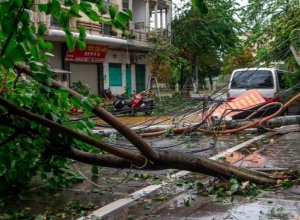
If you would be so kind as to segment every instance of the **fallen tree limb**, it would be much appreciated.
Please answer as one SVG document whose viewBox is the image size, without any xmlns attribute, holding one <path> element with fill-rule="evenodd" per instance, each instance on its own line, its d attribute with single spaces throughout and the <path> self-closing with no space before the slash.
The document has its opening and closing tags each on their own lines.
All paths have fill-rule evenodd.
<svg viewBox="0 0 300 220">
<path fill-rule="evenodd" d="M 142 164 L 146 161 L 141 156 L 127 151 L 113 146 L 109 144 L 100 141 L 96 139 L 80 133 L 73 130 L 64 126 L 63 125 L 42 117 L 33 113 L 26 111 L 26 110 L 16 106 L 4 99 L 4 98 L 0 97 L 0 105 L 4 107 L 12 114 L 26 118 L 49 128 L 55 130 L 55 132 L 59 132 L 69 136 L 71 137 L 82 141 L 98 148 L 105 151 L 117 156 L 131 160 L 138 164 Z"/>
<path fill-rule="evenodd" d="M 98 106 L 92 103 L 94 113 L 117 130 L 139 149 L 144 156 L 135 154 L 107 144 L 69 129 L 60 124 L 54 122 L 15 106 L 2 98 L 0 100 L 0 104 L 15 114 L 36 122 L 51 129 L 100 148 L 114 155 L 106 157 L 100 154 L 93 154 L 70 147 L 64 148 L 56 148 L 56 154 L 87 163 L 102 166 L 121 168 L 139 168 L 133 164 L 142 165 L 141 169 L 168 169 L 173 168 L 183 170 L 195 171 L 214 176 L 228 177 L 235 176 L 240 179 L 252 181 L 258 183 L 274 183 L 276 179 L 267 178 L 259 173 L 241 168 L 235 167 L 222 162 L 214 161 L 196 156 L 179 152 L 156 151 L 141 137 L 105 110 Z M 71 96 L 75 96 L 81 100 L 85 98 L 71 89 L 63 86 L 59 83 L 53 80 L 51 80 L 52 87 L 57 89 L 64 88 Z M 34 76 L 27 65 L 16 65 L 17 70 L 33 77 Z M 178 132 L 185 129 L 179 128 Z"/>
<path fill-rule="evenodd" d="M 17 107 L 0 97 L 0 105 L 8 109 L 11 114 L 14 114 L 36 122 L 51 129 L 55 129 L 56 132 L 61 132 L 71 137 L 76 138 L 85 142 L 106 150 L 117 156 L 121 156 L 121 158 L 113 156 L 104 156 L 100 154 L 96 154 L 85 152 L 69 146 L 50 147 L 55 154 L 86 163 L 102 166 L 120 168 L 130 168 L 154 170 L 165 169 L 176 169 L 194 171 L 213 176 L 226 177 L 236 176 L 240 179 L 246 180 L 250 180 L 257 183 L 273 183 L 275 180 L 264 176 L 257 172 L 236 167 L 221 162 L 199 157 L 181 152 L 176 152 L 158 151 L 159 159 L 154 162 L 149 161 L 145 157 L 128 152 L 114 146 L 103 143 L 88 136 L 84 135 L 65 127 L 62 125 L 39 116 Z M 53 143 L 53 140 L 48 140 Z M 31 133 L 36 131 L 32 130 Z"/>
<path fill-rule="evenodd" d="M 269 183 L 271 184 L 276 182 L 276 179 L 272 178 L 266 174 L 245 169 L 236 167 L 231 165 L 216 161 L 211 160 L 180 152 L 158 151 L 159 155 L 161 159 L 155 163 L 146 163 L 144 167 L 141 168 L 144 170 L 150 170 L 173 169 L 186 170 L 203 173 L 207 175 L 228 178 L 235 176 L 242 180 L 249 180 L 256 183 Z M 139 167 L 135 166 L 127 160 L 121 158 L 111 157 L 105 157 L 101 155 L 96 155 L 92 153 L 85 152 L 74 148 L 70 148 L 65 151 L 56 151 L 57 154 L 63 156 L 82 162 L 99 166 L 111 167 L 116 168 L 121 168 L 142 169 Z"/>
</svg>

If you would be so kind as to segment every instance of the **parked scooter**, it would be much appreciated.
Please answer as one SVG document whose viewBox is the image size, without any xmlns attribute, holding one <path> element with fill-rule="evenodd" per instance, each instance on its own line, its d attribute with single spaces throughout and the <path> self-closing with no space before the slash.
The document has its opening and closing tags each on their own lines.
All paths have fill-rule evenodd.
<svg viewBox="0 0 300 220">
<path fill-rule="evenodd" d="M 126 99 L 119 95 L 115 96 L 113 102 L 114 109 L 111 114 L 118 115 L 123 114 L 127 114 L 130 116 L 134 116 L 137 112 L 141 112 L 145 115 L 149 115 L 152 113 L 154 106 L 154 100 L 151 98 L 146 98 L 147 94 L 147 90 L 142 92 L 134 95 L 132 99 Z"/>
</svg>

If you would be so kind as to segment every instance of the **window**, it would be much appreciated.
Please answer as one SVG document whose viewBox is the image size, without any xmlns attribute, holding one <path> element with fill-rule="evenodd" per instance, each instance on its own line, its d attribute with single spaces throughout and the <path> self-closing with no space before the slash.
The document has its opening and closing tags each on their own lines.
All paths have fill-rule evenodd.
<svg viewBox="0 0 300 220">
<path fill-rule="evenodd" d="M 122 75 L 121 64 L 115 63 L 109 63 L 109 86 L 122 86 Z"/>
<path fill-rule="evenodd" d="M 128 0 L 123 0 L 122 2 L 122 6 L 123 10 L 124 10 L 129 8 L 129 4 Z"/>
<path fill-rule="evenodd" d="M 104 24 L 103 27 L 103 34 L 106 35 L 111 35 L 112 31 L 112 25 Z"/>
<path fill-rule="evenodd" d="M 250 89 L 261 88 L 265 88 L 267 89 L 274 88 L 274 82 L 272 72 L 267 70 L 247 70 L 245 71 L 238 71 L 234 74 L 231 85 L 231 88 Z"/>
</svg>

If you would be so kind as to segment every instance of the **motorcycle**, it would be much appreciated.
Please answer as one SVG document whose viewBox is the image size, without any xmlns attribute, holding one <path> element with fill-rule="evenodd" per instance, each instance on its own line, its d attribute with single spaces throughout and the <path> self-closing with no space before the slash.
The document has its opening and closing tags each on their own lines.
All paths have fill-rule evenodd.
<svg viewBox="0 0 300 220">
<path fill-rule="evenodd" d="M 154 106 L 154 100 L 151 98 L 146 98 L 147 94 L 147 92 L 146 91 L 133 95 L 133 99 L 126 99 L 119 95 L 114 96 L 113 104 L 114 108 L 112 112 L 110 112 L 114 115 L 127 114 L 130 116 L 134 116 L 137 112 L 141 112 L 145 115 L 147 116 L 151 114 L 153 110 Z"/>
</svg>

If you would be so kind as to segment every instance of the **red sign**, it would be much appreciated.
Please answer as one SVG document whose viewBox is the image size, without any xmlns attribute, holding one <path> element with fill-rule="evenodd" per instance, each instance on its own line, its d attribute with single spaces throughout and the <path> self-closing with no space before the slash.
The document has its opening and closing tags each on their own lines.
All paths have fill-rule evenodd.
<svg viewBox="0 0 300 220">
<path fill-rule="evenodd" d="M 93 45 L 87 45 L 85 50 L 80 50 L 79 48 L 75 48 L 74 51 L 67 51 L 67 53 L 65 59 L 67 61 L 80 62 L 99 63 L 103 63 L 107 52 L 108 47 L 107 46 Z"/>
</svg>

